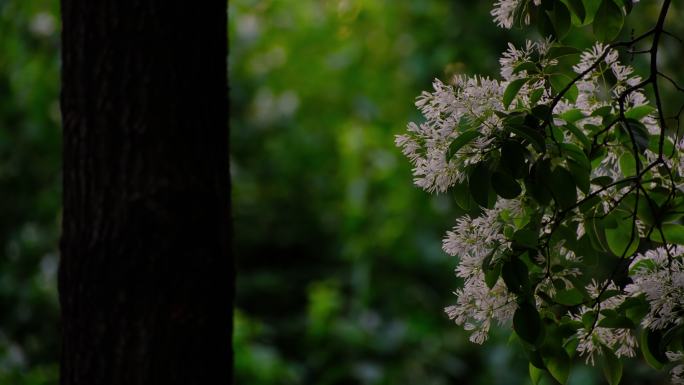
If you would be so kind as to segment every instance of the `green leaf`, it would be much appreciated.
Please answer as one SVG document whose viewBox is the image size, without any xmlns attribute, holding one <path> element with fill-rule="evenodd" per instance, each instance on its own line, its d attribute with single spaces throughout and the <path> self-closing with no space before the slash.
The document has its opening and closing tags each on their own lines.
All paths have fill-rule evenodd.
<svg viewBox="0 0 684 385">
<path fill-rule="evenodd" d="M 567 353 L 564 349 L 560 349 L 556 351 L 555 350 L 553 355 L 548 356 L 544 355 L 544 362 L 548 371 L 555 380 L 562 384 L 566 384 L 568 379 L 570 367 L 570 359 Z"/>
<path fill-rule="evenodd" d="M 543 37 L 552 36 L 556 37 L 556 33 L 552 19 L 546 10 L 544 10 L 544 7 L 538 7 L 536 16 L 537 26 L 539 32 Z"/>
<path fill-rule="evenodd" d="M 524 78 L 516 79 L 510 82 L 507 86 L 504 92 L 503 99 L 503 104 L 505 108 L 508 108 L 517 95 L 522 86 L 526 83 L 528 79 Z"/>
<path fill-rule="evenodd" d="M 609 176 L 601 176 L 595 178 L 591 180 L 591 184 L 597 185 L 603 187 L 604 187 L 612 183 L 613 179 Z"/>
<path fill-rule="evenodd" d="M 598 322 L 598 326 L 602 327 L 611 328 L 624 328 L 631 329 L 637 326 L 628 318 L 614 309 L 605 309 L 600 312 L 605 317 Z M 618 290 L 613 290 L 615 293 L 611 295 L 611 297 L 606 297 L 606 299 L 621 294 Z M 604 301 L 605 299 L 599 297 L 599 300 Z"/>
<path fill-rule="evenodd" d="M 599 297 L 599 301 L 604 301 L 608 299 L 616 296 L 622 294 L 622 292 L 618 290 L 605 290 Z M 614 310 L 610 309 L 605 309 L 600 312 L 605 316 L 614 315 L 616 314 Z"/>
<path fill-rule="evenodd" d="M 608 381 L 609 385 L 618 385 L 622 376 L 623 366 L 622 368 L 622 363 L 612 351 L 611 349 L 604 346 L 602 350 L 603 350 L 603 354 L 601 357 L 601 364 L 605 379 Z"/>
<path fill-rule="evenodd" d="M 590 190 L 590 168 L 588 171 L 585 167 L 581 166 L 576 162 L 570 159 L 566 161 L 569 170 L 572 175 L 574 181 L 577 186 L 583 193 L 588 194 Z"/>
<path fill-rule="evenodd" d="M 539 68 L 538 68 L 536 63 L 530 61 L 526 61 L 524 62 L 519 64 L 515 66 L 513 70 L 513 74 L 516 74 L 524 70 L 531 74 L 535 73 L 539 73 Z"/>
<path fill-rule="evenodd" d="M 514 257 L 505 262 L 502 267 L 501 276 L 510 292 L 518 294 L 523 292 L 529 285 L 528 269 L 524 262 L 517 257 Z"/>
<path fill-rule="evenodd" d="M 531 346 L 527 344 L 523 344 L 523 347 L 526 354 L 528 360 L 530 364 L 541 370 L 545 370 L 546 368 L 544 364 L 540 353 L 536 346 Z M 515 337 L 519 338 L 516 333 L 511 333 L 511 336 L 515 336 Z"/>
<path fill-rule="evenodd" d="M 525 161 L 527 151 L 520 143 L 510 140 L 505 142 L 504 142 L 501 148 L 501 167 L 507 170 L 509 174 L 515 178 L 523 178 L 527 173 L 527 169 Z"/>
<path fill-rule="evenodd" d="M 588 197 L 585 199 L 583 201 L 578 207 L 580 212 L 587 212 L 595 206 L 602 202 L 601 198 L 597 196 L 592 196 L 594 197 Z"/>
<path fill-rule="evenodd" d="M 656 268 L 655 262 L 653 260 L 649 259 L 643 259 L 641 260 L 640 260 L 636 263 L 630 266 L 629 271 L 630 275 L 633 274 L 638 271 L 643 269 L 651 271 L 654 271 Z"/>
<path fill-rule="evenodd" d="M 550 19 L 553 25 L 556 38 L 559 40 L 563 39 L 567 34 L 570 28 L 571 24 L 571 15 L 569 10 L 567 6 L 563 3 L 559 1 L 554 1 L 554 7 L 550 15 Z"/>
<path fill-rule="evenodd" d="M 677 244 L 684 245 L 684 225 L 671 223 L 667 223 L 662 225 L 660 230 L 658 229 L 654 229 L 650 236 L 650 240 L 662 243 L 672 243 Z M 661 239 L 664 234 L 665 239 Z M 662 231 L 662 236 L 661 233 L 661 229 Z"/>
<path fill-rule="evenodd" d="M 567 85 L 571 83 L 573 79 L 567 75 L 560 73 L 555 73 L 557 74 L 552 74 L 549 78 L 552 87 L 557 93 L 561 93 Z M 576 100 L 579 94 L 578 88 L 574 84 L 564 93 L 563 97 L 574 103 Z"/>
<path fill-rule="evenodd" d="M 634 254 L 638 247 L 639 243 L 638 229 L 634 228 L 634 234 L 632 235 L 633 222 L 631 216 L 628 218 L 620 218 L 617 222 L 617 228 L 605 228 L 605 237 L 610 251 L 615 255 L 619 257 L 628 257 Z"/>
<path fill-rule="evenodd" d="M 492 207 L 496 200 L 496 196 L 493 200 L 490 195 L 494 195 L 490 182 L 491 173 L 488 164 L 485 162 L 480 162 L 471 172 L 468 180 L 470 193 L 475 201 L 481 206 L 487 208 Z"/>
<path fill-rule="evenodd" d="M 501 197 L 505 199 L 512 199 L 518 196 L 522 191 L 520 186 L 513 177 L 506 173 L 497 171 L 492 174 L 491 180 L 491 184 L 497 194 Z"/>
<path fill-rule="evenodd" d="M 590 139 L 578 128 L 573 124 L 569 123 L 570 124 L 565 125 L 565 128 L 573 134 L 582 144 L 584 148 L 588 150 L 591 149 L 592 143 Z"/>
<path fill-rule="evenodd" d="M 605 226 L 603 225 L 603 221 L 599 219 L 603 214 L 602 209 L 601 211 L 600 205 L 590 213 L 586 220 L 585 229 L 586 229 L 593 247 L 598 251 L 610 251 L 606 241 L 605 236 Z"/>
<path fill-rule="evenodd" d="M 538 232 L 528 229 L 520 229 L 513 234 L 513 239 L 516 243 L 525 247 L 532 248 L 532 249 L 537 248 L 538 244 Z"/>
<path fill-rule="evenodd" d="M 675 150 L 675 146 L 670 138 L 665 138 L 663 142 L 663 154 L 668 157 L 674 155 Z M 649 143 L 648 147 L 652 152 L 657 153 L 659 152 L 659 147 L 660 135 L 650 135 Z"/>
<path fill-rule="evenodd" d="M 488 288 L 491 289 L 495 286 L 500 276 L 502 270 L 502 266 L 500 263 L 488 268 L 485 272 L 485 282 Z"/>
<path fill-rule="evenodd" d="M 522 302 L 518 307 L 514 314 L 513 321 L 513 328 L 516 333 L 523 340 L 533 345 L 537 345 L 541 341 L 543 336 L 542 331 L 542 322 L 536 307 L 528 302 Z"/>
<path fill-rule="evenodd" d="M 627 14 L 629 14 L 631 12 L 633 5 L 633 0 L 616 0 L 619 6 L 625 7 L 626 13 Z"/>
<path fill-rule="evenodd" d="M 630 320 L 636 324 L 640 323 L 644 316 L 648 313 L 649 309 L 649 305 L 646 301 L 645 297 L 630 297 L 625 299 L 621 305 L 617 308 L 617 312 L 621 314 L 625 314 Z M 647 260 L 642 260 L 639 262 L 643 262 Z M 634 266 L 630 270 L 632 273 L 632 269 Z"/>
<path fill-rule="evenodd" d="M 625 112 L 625 117 L 629 119 L 640 120 L 648 115 L 654 111 L 655 111 L 655 108 L 649 105 L 640 105 L 642 106 L 637 106 L 630 109 Z"/>
<path fill-rule="evenodd" d="M 544 371 L 536 367 L 530 363 L 529 366 L 529 374 L 532 381 L 533 385 L 538 385 L 542 376 L 543 372 Z"/>
<path fill-rule="evenodd" d="M 554 198 L 562 210 L 563 209 L 568 209 L 576 203 L 577 199 L 577 193 L 575 184 L 571 173 L 563 167 L 558 166 L 551 173 L 549 187 Z"/>
<path fill-rule="evenodd" d="M 574 47 L 570 46 L 555 45 L 550 47 L 547 53 L 546 57 L 549 58 L 559 58 L 559 57 L 581 53 L 581 51 Z"/>
<path fill-rule="evenodd" d="M 530 118 L 529 114 L 526 118 L 530 119 L 531 118 L 533 117 L 538 119 L 542 121 L 545 121 L 551 119 L 551 110 L 549 106 L 545 104 L 539 104 L 532 107 L 531 112 L 532 116 Z"/>
<path fill-rule="evenodd" d="M 585 329 L 591 329 L 594 325 L 597 316 L 595 311 L 591 310 L 593 311 L 588 311 L 583 314 L 581 319 L 582 323 L 583 324 Z"/>
<path fill-rule="evenodd" d="M 526 191 L 529 191 L 532 196 L 540 205 L 544 206 L 548 205 L 551 200 L 551 194 L 548 187 L 551 182 L 551 176 L 550 163 L 548 159 L 538 159 L 532 167 L 528 176 L 525 180 Z"/>
<path fill-rule="evenodd" d="M 591 163 L 586 155 L 582 149 L 576 145 L 569 143 L 562 143 L 561 146 L 562 150 L 573 160 L 580 166 L 589 171 L 591 170 Z"/>
<path fill-rule="evenodd" d="M 532 91 L 531 90 L 530 97 L 530 104 L 533 105 L 537 104 L 541 98 L 543 94 L 544 90 L 543 88 L 539 88 Z"/>
<path fill-rule="evenodd" d="M 659 346 L 659 351 L 678 350 L 682 350 L 682 338 L 684 331 L 684 325 L 675 325 L 663 333 Z"/>
<path fill-rule="evenodd" d="M 481 133 L 473 130 L 474 131 L 467 131 L 462 133 L 457 137 L 453 140 L 448 149 L 446 158 L 447 162 L 449 161 L 456 155 L 457 151 L 481 135 Z"/>
<path fill-rule="evenodd" d="M 570 356 L 571 360 L 575 355 L 577 353 L 577 349 L 579 344 L 579 340 L 576 338 L 572 338 L 566 343 L 565 347 L 566 353 Z M 577 322 L 580 324 L 581 326 L 581 322 Z"/>
<path fill-rule="evenodd" d="M 460 208 L 467 212 L 471 211 L 477 208 L 478 206 L 474 200 L 466 183 L 459 183 L 454 185 L 451 190 L 453 194 L 454 198 L 456 202 Z"/>
<path fill-rule="evenodd" d="M 610 105 L 606 105 L 608 106 L 604 106 L 597 109 L 592 112 L 591 116 L 597 116 L 606 117 L 610 115 L 612 111 L 612 106 Z"/>
<path fill-rule="evenodd" d="M 540 153 L 543 153 L 545 150 L 545 140 L 544 136 L 534 129 L 526 126 L 509 126 L 505 128 L 507 128 L 513 133 L 514 133 L 520 137 L 526 139 L 529 143 L 533 145 L 536 150 Z"/>
<path fill-rule="evenodd" d="M 552 124 L 549 124 L 546 128 L 547 132 L 547 136 L 551 137 L 555 143 L 562 143 L 564 140 L 564 136 L 560 128 Z"/>
<path fill-rule="evenodd" d="M 624 144 L 631 148 L 632 148 L 632 139 L 629 135 L 630 131 L 633 136 L 636 146 L 639 151 L 643 151 L 648 148 L 650 139 L 650 135 L 647 128 L 644 125 L 644 124 L 636 120 L 628 119 L 626 125 L 623 121 L 619 124 L 627 135 L 626 141 L 625 139 Z"/>
<path fill-rule="evenodd" d="M 669 362 L 664 353 L 659 350 L 659 344 L 662 334 L 660 331 L 653 331 L 647 328 L 642 330 L 639 343 L 644 358 L 647 363 L 655 369 L 660 370 L 663 366 Z"/>
<path fill-rule="evenodd" d="M 485 275 L 485 282 L 490 289 L 494 287 L 494 286 L 498 280 L 502 268 L 502 264 L 498 261 L 493 264 L 491 263 L 496 249 L 493 249 L 484 259 L 482 263 L 482 269 Z"/>
<path fill-rule="evenodd" d="M 619 161 L 620 169 L 622 173 L 625 177 L 631 177 L 636 175 L 636 161 L 634 157 L 631 152 L 626 152 L 620 157 Z"/>
<path fill-rule="evenodd" d="M 572 12 L 575 14 L 581 24 L 584 22 L 586 16 L 586 12 L 582 0 L 567 0 L 567 4 Z"/>
<path fill-rule="evenodd" d="M 623 328 L 630 329 L 635 327 L 635 325 L 628 317 L 616 315 L 617 316 L 607 317 L 598 322 L 598 326 L 608 328 Z"/>
<path fill-rule="evenodd" d="M 574 288 L 570 289 L 559 290 L 556 294 L 554 299 L 556 302 L 566 306 L 575 306 L 580 304 L 584 302 L 583 296 L 577 289 Z"/>
<path fill-rule="evenodd" d="M 582 111 L 582 110 L 575 108 L 576 109 L 571 109 L 562 113 L 560 116 L 562 119 L 569 123 L 573 123 L 585 117 Z"/>
<path fill-rule="evenodd" d="M 670 201 L 664 206 L 663 211 L 662 222 L 666 223 L 673 222 L 678 222 L 684 215 L 684 197 L 680 196 Z"/>
<path fill-rule="evenodd" d="M 594 36 L 600 41 L 607 42 L 614 40 L 619 35 L 624 23 L 624 18 L 621 8 L 612 0 L 602 0 L 594 18 L 593 27 Z"/>
</svg>

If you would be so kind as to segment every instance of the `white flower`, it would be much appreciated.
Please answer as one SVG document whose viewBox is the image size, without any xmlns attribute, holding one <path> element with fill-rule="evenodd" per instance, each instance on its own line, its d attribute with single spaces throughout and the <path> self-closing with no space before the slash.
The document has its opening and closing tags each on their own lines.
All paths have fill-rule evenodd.
<svg viewBox="0 0 684 385">
<path fill-rule="evenodd" d="M 665 353 L 669 361 L 674 362 L 680 362 L 679 364 L 673 367 L 670 371 L 672 384 L 677 384 L 679 385 L 684 384 L 684 364 L 681 363 L 684 356 L 684 352 L 679 351 L 677 352 L 669 351 Z"/>
<path fill-rule="evenodd" d="M 510 29 L 515 21 L 514 18 L 516 11 L 520 6 L 529 7 L 529 0 L 499 0 L 494 4 L 494 8 L 491 10 L 491 14 L 494 18 L 494 22 L 499 26 L 505 28 Z M 525 9 L 524 20 L 525 24 L 529 24 L 530 20 L 529 11 Z M 532 3 L 536 6 L 541 5 L 541 0 L 533 0 Z"/>
<path fill-rule="evenodd" d="M 618 357 L 634 357 L 637 345 L 637 341 L 630 329 L 624 328 L 610 328 L 598 326 L 599 322 L 606 317 L 598 311 L 595 324 L 588 328 L 584 327 L 579 329 L 576 334 L 579 341 L 577 349 L 581 356 L 585 357 L 586 362 L 595 365 L 595 356 L 602 354 L 602 345 L 612 349 Z M 614 309 L 622 303 L 627 298 L 625 295 L 619 294 L 604 300 L 600 303 L 600 310 Z M 604 284 L 599 285 L 595 280 L 586 287 L 588 293 L 594 298 L 598 297 Z M 597 309 L 585 306 L 581 307 L 579 314 L 570 314 L 571 318 L 576 321 L 581 321 L 584 314 Z M 620 290 L 612 281 L 607 286 L 607 290 Z"/>
<path fill-rule="evenodd" d="M 458 325 L 463 325 L 466 330 L 473 331 L 470 338 L 471 341 L 480 344 L 486 340 L 492 321 L 496 320 L 500 325 L 510 322 L 517 307 L 515 297 L 508 292 L 503 281 L 499 280 L 491 290 L 485 284 L 482 272 L 466 281 L 463 288 L 459 289 L 454 293 L 457 297 L 457 303 L 444 309 L 448 316 Z"/>
<path fill-rule="evenodd" d="M 501 325 L 511 320 L 515 310 L 515 297 L 509 292 L 501 279 L 490 290 L 486 285 L 482 268 L 485 258 L 491 257 L 492 262 L 496 263 L 505 250 L 509 250 L 510 244 L 500 231 L 503 224 L 502 213 L 506 213 L 506 217 L 513 218 L 521 215 L 520 202 L 516 200 L 500 200 L 493 209 L 485 210 L 482 216 L 472 219 L 468 215 L 460 218 L 453 230 L 448 232 L 443 244 L 444 251 L 453 256 L 459 256 L 459 264 L 456 270 L 456 275 L 465 279 L 464 287 L 455 292 L 458 298 L 456 305 L 450 306 L 445 309 L 450 318 L 467 330 L 472 330 L 471 341 L 481 343 L 486 340 L 492 319 L 497 320 Z"/>
<path fill-rule="evenodd" d="M 517 8 L 520 4 L 520 0 L 499 0 L 494 4 L 494 8 L 491 10 L 491 14 L 494 18 L 495 23 L 499 26 L 505 28 L 509 29 L 513 26 L 514 20 L 514 15 Z"/>
<path fill-rule="evenodd" d="M 638 255 L 630 265 L 631 277 L 634 283 L 627 285 L 625 291 L 633 296 L 644 294 L 650 306 L 650 310 L 642 322 L 642 326 L 651 329 L 662 329 L 673 324 L 681 324 L 683 321 L 680 315 L 684 305 L 684 265 L 681 258 L 684 253 L 684 246 L 670 247 L 669 254 L 664 246 Z"/>
<path fill-rule="evenodd" d="M 467 166 L 479 162 L 482 158 L 482 149 L 488 147 L 492 140 L 491 134 L 499 130 L 500 122 L 494 111 L 501 110 L 502 87 L 497 81 L 479 77 L 469 78 L 461 76 L 454 79 L 454 85 L 445 84 L 439 80 L 433 82 L 434 93 L 423 92 L 416 100 L 416 105 L 427 120 L 422 124 L 410 123 L 407 127 L 407 133 L 395 137 L 395 142 L 413 165 L 414 183 L 429 192 L 443 192 L 466 177 L 464 171 Z M 481 136 L 467 144 L 448 160 L 447 155 L 450 144 L 464 132 L 462 125 L 468 126 L 468 130 L 478 130 Z"/>
</svg>

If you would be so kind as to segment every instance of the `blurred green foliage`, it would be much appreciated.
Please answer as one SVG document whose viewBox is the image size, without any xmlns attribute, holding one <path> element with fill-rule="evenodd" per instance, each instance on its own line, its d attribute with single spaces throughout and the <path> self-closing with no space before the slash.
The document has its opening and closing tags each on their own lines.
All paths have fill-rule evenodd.
<svg viewBox="0 0 684 385">
<path fill-rule="evenodd" d="M 438 76 L 445 78 L 457 72 L 496 74 L 499 52 L 505 49 L 505 33 L 491 24 L 488 3 L 459 1 L 262 1 L 242 0 L 229 3 L 232 173 L 236 255 L 238 259 L 238 286 L 235 347 L 238 384 L 448 384 L 519 384 L 528 380 L 523 358 L 502 343 L 481 348 L 468 342 L 465 334 L 451 324 L 441 310 L 452 301 L 451 291 L 458 285 L 452 274 L 455 262 L 442 253 L 440 236 L 452 225 L 456 210 L 448 196 L 430 196 L 412 186 L 409 167 L 393 144 L 393 135 L 418 116 L 411 101 Z"/>
<path fill-rule="evenodd" d="M 12 1 L 0 0 L 0 190 L 2 194 L 0 201 L 0 384 L 21 384 L 32 385 L 57 383 L 58 336 L 58 305 L 56 289 L 57 249 L 60 197 L 60 156 L 61 136 L 58 98 L 59 88 L 59 34 L 58 1 Z"/>
</svg>

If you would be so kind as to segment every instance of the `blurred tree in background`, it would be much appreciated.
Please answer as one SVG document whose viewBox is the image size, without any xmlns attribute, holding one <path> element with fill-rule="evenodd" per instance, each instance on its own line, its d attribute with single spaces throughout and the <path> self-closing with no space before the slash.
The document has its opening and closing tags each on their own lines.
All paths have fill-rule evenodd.
<svg viewBox="0 0 684 385">
<path fill-rule="evenodd" d="M 231 135 L 235 253 L 238 259 L 238 289 L 235 330 L 236 384 L 529 384 L 526 360 L 522 352 L 499 331 L 485 347 L 471 344 L 464 332 L 449 321 L 441 308 L 455 301 L 451 293 L 459 284 L 452 272 L 457 263 L 440 250 L 442 233 L 453 226 L 458 211 L 449 196 L 429 195 L 410 185 L 410 168 L 393 144 L 393 136 L 420 116 L 411 101 L 437 77 L 445 80 L 455 73 L 497 75 L 497 60 L 507 41 L 522 42 L 521 31 L 503 31 L 494 25 L 489 14 L 492 3 L 461 0 L 232 0 L 229 4 Z M 60 202 L 59 23 L 58 0 L 0 0 L 0 359 L 0 384 L 57 384 L 58 308 L 55 283 Z M 637 361 L 626 368 L 625 383 L 643 384 L 663 382 Z M 571 374 L 570 384 L 600 384 L 600 374 L 593 369 L 579 368 Z M 641 1 L 642 15 L 656 14 L 658 2 Z M 682 60 L 663 48 L 663 54 L 674 69 Z"/>
</svg>

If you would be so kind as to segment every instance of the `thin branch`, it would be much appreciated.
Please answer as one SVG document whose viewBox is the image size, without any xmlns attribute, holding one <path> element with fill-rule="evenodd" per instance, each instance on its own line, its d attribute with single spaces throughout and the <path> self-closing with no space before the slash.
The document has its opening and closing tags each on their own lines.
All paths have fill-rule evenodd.
<svg viewBox="0 0 684 385">
<path fill-rule="evenodd" d="M 663 29 L 662 32 L 663 34 L 671 37 L 677 40 L 679 43 L 684 44 L 684 40 L 683 40 L 679 37 L 673 34 L 668 31 Z"/>
<path fill-rule="evenodd" d="M 684 92 L 684 88 L 679 85 L 676 81 L 669 76 L 659 71 L 656 74 L 664 78 L 670 82 L 679 92 Z"/>
</svg>

